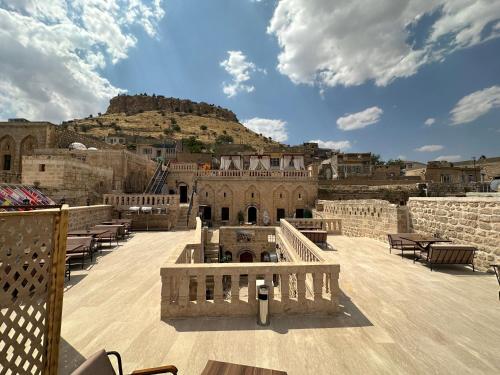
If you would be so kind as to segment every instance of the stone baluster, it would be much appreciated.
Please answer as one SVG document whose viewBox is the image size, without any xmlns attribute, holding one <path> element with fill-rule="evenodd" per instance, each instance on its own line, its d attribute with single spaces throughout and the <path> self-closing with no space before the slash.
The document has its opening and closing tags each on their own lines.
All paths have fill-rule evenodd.
<svg viewBox="0 0 500 375">
<path fill-rule="evenodd" d="M 181 306 L 185 306 L 188 304 L 189 296 L 189 283 L 190 279 L 188 275 L 184 275 L 180 277 L 179 290 L 179 296 L 178 298 L 180 307 Z"/>
<path fill-rule="evenodd" d="M 222 275 L 214 275 L 214 302 L 219 303 L 223 301 L 223 292 L 222 279 Z"/>
<path fill-rule="evenodd" d="M 248 277 L 248 303 L 252 304 L 256 304 L 256 275 L 254 274 L 249 274 Z"/>
<path fill-rule="evenodd" d="M 171 301 L 171 281 L 172 277 L 170 276 L 163 276 L 162 281 L 162 286 L 161 291 L 162 301 L 167 301 L 170 305 Z"/>
<path fill-rule="evenodd" d="M 206 300 L 206 275 L 204 274 L 198 274 L 197 277 L 197 303 L 201 304 L 205 302 Z"/>
<path fill-rule="evenodd" d="M 313 287 L 314 301 L 317 301 L 322 299 L 323 291 L 323 273 L 318 272 L 314 272 L 312 276 L 313 276 Z"/>
<path fill-rule="evenodd" d="M 305 282 L 306 278 L 306 274 L 302 272 L 297 272 L 296 277 L 297 275 L 297 298 L 299 302 L 305 300 L 306 296 L 306 287 Z"/>
<path fill-rule="evenodd" d="M 268 297 L 270 301 L 274 299 L 274 291 L 273 278 L 273 274 L 266 273 L 264 277 L 266 287 L 268 285 L 269 293 Z"/>
<path fill-rule="evenodd" d="M 231 274 L 231 303 L 239 303 L 240 301 L 239 293 L 240 291 L 239 285 L 240 279 L 240 274 L 238 273 L 233 273 L 235 274 Z"/>
<path fill-rule="evenodd" d="M 290 297 L 289 283 L 290 285 L 289 274 L 287 273 L 281 273 L 280 276 L 281 299 L 281 302 L 284 303 L 288 302 L 288 301 Z"/>
</svg>

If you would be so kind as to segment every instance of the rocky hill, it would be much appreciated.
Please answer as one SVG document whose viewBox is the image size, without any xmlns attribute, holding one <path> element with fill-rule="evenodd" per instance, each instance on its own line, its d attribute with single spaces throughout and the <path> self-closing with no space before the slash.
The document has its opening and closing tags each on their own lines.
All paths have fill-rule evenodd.
<svg viewBox="0 0 500 375">
<path fill-rule="evenodd" d="M 62 125 L 70 130 L 104 140 L 105 136 L 118 135 L 126 137 L 129 144 L 135 139 L 150 139 L 151 143 L 161 140 L 169 139 L 180 140 L 195 137 L 208 146 L 217 143 L 230 143 L 251 145 L 256 148 L 278 145 L 278 143 L 261 135 L 257 134 L 238 122 L 236 115 L 232 111 L 214 105 L 201 102 L 197 103 L 189 100 L 158 96 L 136 95 L 120 95 L 111 99 L 106 113 L 65 122 Z"/>
</svg>

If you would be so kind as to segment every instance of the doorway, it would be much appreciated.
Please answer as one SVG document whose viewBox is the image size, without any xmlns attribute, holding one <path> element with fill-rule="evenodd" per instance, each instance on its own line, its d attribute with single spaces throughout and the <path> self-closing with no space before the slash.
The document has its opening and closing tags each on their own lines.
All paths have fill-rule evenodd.
<svg viewBox="0 0 500 375">
<path fill-rule="evenodd" d="M 247 222 L 254 224 L 257 222 L 257 211 L 256 207 L 252 206 L 248 208 L 247 215 Z"/>
<path fill-rule="evenodd" d="M 281 218 L 282 219 L 285 218 L 285 209 L 281 208 L 278 208 L 276 214 L 277 221 L 279 222 Z"/>
<path fill-rule="evenodd" d="M 179 186 L 180 201 L 181 205 L 183 203 L 188 203 L 188 193 L 187 186 L 185 185 L 181 185 L 182 186 Z"/>
<path fill-rule="evenodd" d="M 212 219 L 211 206 L 203 205 L 205 206 L 200 206 L 201 214 L 202 212 L 202 218 L 200 218 L 204 221 L 211 221 Z"/>
<path fill-rule="evenodd" d="M 295 216 L 295 218 L 304 218 L 304 209 L 296 209 Z"/>
<path fill-rule="evenodd" d="M 253 257 L 252 253 L 248 251 L 245 251 L 240 254 L 239 259 L 241 263 L 248 263 L 253 262 Z"/>
</svg>

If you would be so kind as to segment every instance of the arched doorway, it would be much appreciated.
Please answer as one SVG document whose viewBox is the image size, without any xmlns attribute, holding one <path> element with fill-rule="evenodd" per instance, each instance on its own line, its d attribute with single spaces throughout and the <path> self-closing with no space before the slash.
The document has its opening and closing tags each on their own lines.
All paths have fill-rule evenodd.
<svg viewBox="0 0 500 375">
<path fill-rule="evenodd" d="M 243 251 L 239 256 L 239 261 L 242 263 L 248 263 L 253 262 L 253 254 L 249 251 Z"/>
<path fill-rule="evenodd" d="M 253 206 L 249 206 L 247 212 L 247 222 L 252 223 L 257 223 L 257 208 Z"/>
</svg>

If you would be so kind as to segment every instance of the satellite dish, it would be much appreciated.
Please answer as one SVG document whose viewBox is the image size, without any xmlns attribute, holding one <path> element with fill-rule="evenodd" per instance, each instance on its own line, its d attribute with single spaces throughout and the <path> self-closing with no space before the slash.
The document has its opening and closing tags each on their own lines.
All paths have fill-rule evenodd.
<svg viewBox="0 0 500 375">
<path fill-rule="evenodd" d="M 97 151 L 98 149 L 94 147 L 88 147 L 87 150 L 93 151 Z"/>
<path fill-rule="evenodd" d="M 500 179 L 495 179 L 491 181 L 490 186 L 491 191 L 500 192 Z"/>
</svg>

